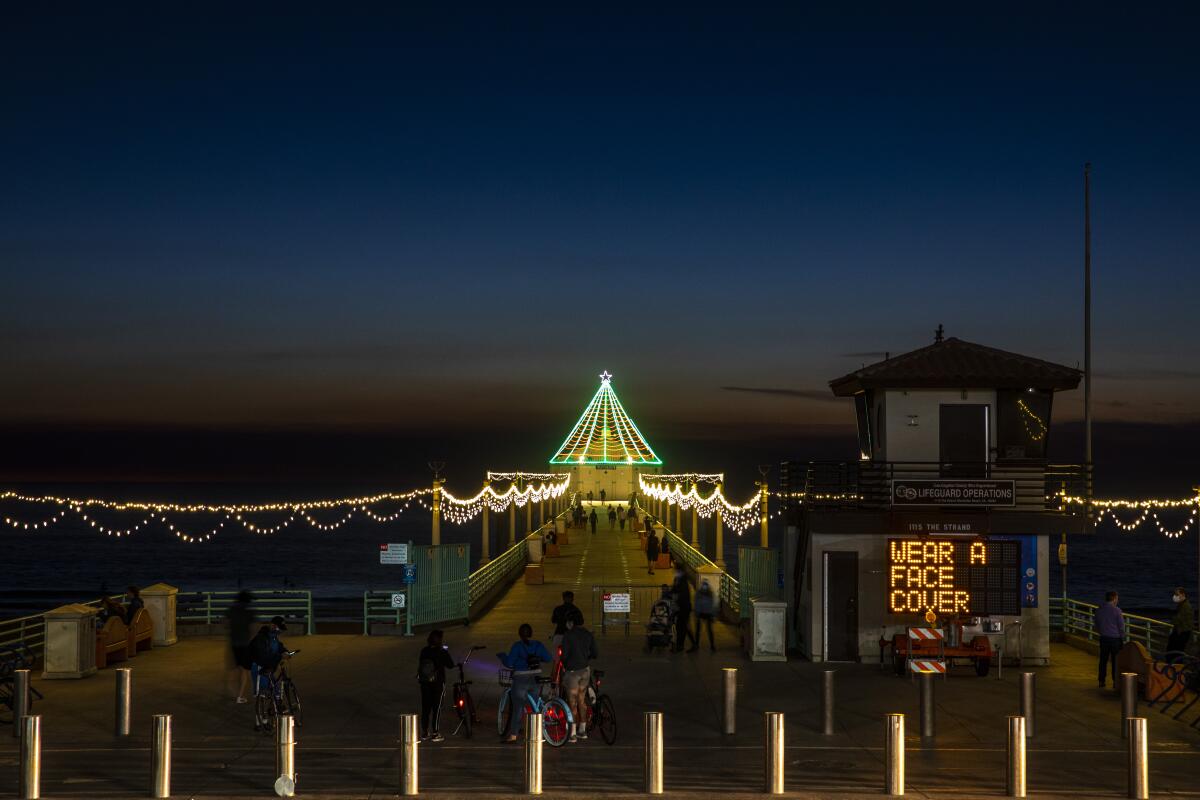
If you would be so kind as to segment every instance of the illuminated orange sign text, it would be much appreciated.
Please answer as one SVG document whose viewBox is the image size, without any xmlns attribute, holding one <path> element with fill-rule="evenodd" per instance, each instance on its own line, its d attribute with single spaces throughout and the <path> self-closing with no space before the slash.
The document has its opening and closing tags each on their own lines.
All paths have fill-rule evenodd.
<svg viewBox="0 0 1200 800">
<path fill-rule="evenodd" d="M 888 612 L 898 614 L 923 614 L 930 611 L 940 614 L 968 613 L 971 595 L 956 583 L 956 545 L 961 549 L 965 543 L 961 541 L 930 539 L 913 540 L 893 539 L 889 541 L 888 578 Z M 968 554 L 969 565 L 987 566 L 986 546 L 981 542 L 970 542 Z"/>
</svg>

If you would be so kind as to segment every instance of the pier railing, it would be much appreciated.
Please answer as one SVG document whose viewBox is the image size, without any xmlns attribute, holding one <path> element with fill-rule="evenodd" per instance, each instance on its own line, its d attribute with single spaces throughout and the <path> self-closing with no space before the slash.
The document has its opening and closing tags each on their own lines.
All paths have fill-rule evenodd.
<svg viewBox="0 0 1200 800">
<path fill-rule="evenodd" d="M 1099 634 L 1095 627 L 1095 613 L 1098 605 L 1068 598 L 1052 597 L 1050 601 L 1050 630 L 1060 632 L 1067 637 L 1072 637 L 1090 643 L 1099 644 Z M 1172 630 L 1170 623 L 1138 615 L 1124 613 L 1126 639 L 1141 643 L 1151 655 L 1158 656 L 1165 652 L 1168 639 Z"/>
<path fill-rule="evenodd" d="M 0 654 L 11 648 L 19 650 L 27 649 L 36 655 L 41 653 L 44 647 L 45 635 L 45 625 L 43 613 L 15 618 L 0 620 Z M 90 607 L 99 608 L 105 598 L 97 599 L 80 603 Z M 107 598 L 118 602 L 124 597 L 121 593 Z"/>
<path fill-rule="evenodd" d="M 1012 480 L 1014 490 L 1014 504 L 993 506 L 993 510 L 1058 511 L 1068 514 L 1082 514 L 1086 512 L 1081 506 L 1069 506 L 1060 501 L 1061 494 L 1090 497 L 1091 471 L 1089 465 L 1069 464 L 1050 464 L 1041 461 L 935 462 L 865 461 L 842 461 L 783 462 L 788 490 L 786 499 L 796 499 L 809 507 L 878 509 L 893 506 L 892 481 L 931 479 L 948 480 Z"/>
<path fill-rule="evenodd" d="M 253 599 L 250 606 L 256 622 L 266 622 L 276 616 L 281 616 L 289 625 L 296 624 L 302 625 L 305 632 L 310 635 L 316 633 L 316 621 L 314 616 L 311 591 L 295 589 L 248 589 Z M 213 626 L 222 622 L 226 611 L 242 590 L 224 590 L 220 591 L 178 592 L 176 624 Z"/>
<path fill-rule="evenodd" d="M 468 582 L 468 599 L 471 617 L 484 607 L 501 591 L 511 584 L 521 574 L 529 560 L 528 539 L 542 535 L 540 530 L 532 532 L 502 553 L 470 574 Z"/>
<path fill-rule="evenodd" d="M 716 564 L 674 532 L 664 526 L 663 528 L 672 557 L 682 562 L 693 572 L 698 572 L 700 567 L 720 569 Z M 720 571 L 721 576 L 719 591 L 722 609 L 728 608 L 735 617 L 740 615 L 740 594 L 738 581 L 722 569 Z"/>
</svg>

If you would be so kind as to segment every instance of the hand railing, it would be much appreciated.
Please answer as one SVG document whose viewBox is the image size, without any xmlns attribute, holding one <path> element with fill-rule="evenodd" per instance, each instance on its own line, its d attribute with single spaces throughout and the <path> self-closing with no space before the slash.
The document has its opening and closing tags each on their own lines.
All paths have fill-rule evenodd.
<svg viewBox="0 0 1200 800">
<path fill-rule="evenodd" d="M 1051 630 L 1056 627 L 1065 634 L 1077 637 L 1090 642 L 1099 642 L 1099 634 L 1095 626 L 1095 613 L 1098 605 L 1068 598 L 1051 598 Z M 1168 638 L 1173 628 L 1169 623 L 1138 615 L 1124 613 L 1126 639 L 1141 643 L 1151 655 L 1160 655 L 1164 652 Z"/>
<path fill-rule="evenodd" d="M 253 599 L 250 607 L 257 622 L 265 622 L 276 616 L 282 616 L 287 622 L 301 622 L 309 635 L 316 633 L 311 591 L 292 589 L 248 589 Z M 223 590 L 219 591 L 180 592 L 177 597 L 176 623 L 202 623 L 209 625 L 220 623 L 223 619 L 226 611 L 242 590 Z"/>
</svg>

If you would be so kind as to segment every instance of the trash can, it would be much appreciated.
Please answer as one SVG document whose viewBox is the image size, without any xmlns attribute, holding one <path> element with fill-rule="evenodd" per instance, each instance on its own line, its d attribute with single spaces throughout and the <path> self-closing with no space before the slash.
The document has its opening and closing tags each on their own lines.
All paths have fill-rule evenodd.
<svg viewBox="0 0 1200 800">
<path fill-rule="evenodd" d="M 534 536 L 527 539 L 528 555 L 530 563 L 540 563 L 543 558 L 543 541 L 541 536 Z"/>
<path fill-rule="evenodd" d="M 750 636 L 748 637 L 749 655 L 752 661 L 787 661 L 787 647 L 786 629 L 787 602 L 760 598 L 751 598 Z"/>
<path fill-rule="evenodd" d="M 96 608 L 80 604 L 69 604 L 43 613 L 45 629 L 44 640 L 43 679 L 77 679 L 93 675 L 97 670 Z"/>
</svg>

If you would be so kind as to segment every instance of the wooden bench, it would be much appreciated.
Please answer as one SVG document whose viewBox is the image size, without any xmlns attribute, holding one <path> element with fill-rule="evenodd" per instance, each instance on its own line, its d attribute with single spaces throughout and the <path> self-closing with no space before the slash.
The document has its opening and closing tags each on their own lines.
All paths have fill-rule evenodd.
<svg viewBox="0 0 1200 800">
<path fill-rule="evenodd" d="M 146 608 L 140 608 L 135 614 L 131 623 L 128 627 L 128 653 L 130 657 L 136 656 L 138 651 L 152 649 L 153 627 L 151 618 Z"/>
<path fill-rule="evenodd" d="M 96 665 L 98 669 L 104 668 L 111 662 L 124 660 L 130 657 L 130 636 L 128 628 L 120 617 L 110 616 L 96 632 Z"/>
</svg>

